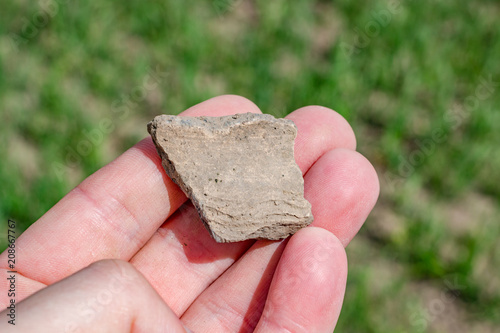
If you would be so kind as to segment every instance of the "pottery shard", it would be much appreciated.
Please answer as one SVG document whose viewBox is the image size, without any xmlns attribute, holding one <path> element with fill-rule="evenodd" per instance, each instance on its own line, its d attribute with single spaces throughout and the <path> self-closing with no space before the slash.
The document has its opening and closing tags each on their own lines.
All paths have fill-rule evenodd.
<svg viewBox="0 0 500 333">
<path fill-rule="evenodd" d="M 301 172 L 294 159 L 294 142 L 297 132 L 296 126 L 291 120 L 277 119 L 270 115 L 248 113 L 219 117 L 187 117 L 164 115 L 158 116 L 148 124 L 148 130 L 162 159 L 162 164 L 167 174 L 184 192 L 192 201 L 211 236 L 218 242 L 234 242 L 249 239 L 279 239 L 287 237 L 312 222 L 311 205 L 304 197 L 304 184 Z"/>
</svg>

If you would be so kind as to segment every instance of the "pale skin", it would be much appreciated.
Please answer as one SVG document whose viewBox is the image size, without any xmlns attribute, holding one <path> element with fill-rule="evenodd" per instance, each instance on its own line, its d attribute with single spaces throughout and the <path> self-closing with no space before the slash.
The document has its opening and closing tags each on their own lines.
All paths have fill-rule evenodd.
<svg viewBox="0 0 500 333">
<path fill-rule="evenodd" d="M 0 331 L 35 332 L 186 332 L 186 327 L 195 332 L 333 332 L 340 313 L 346 285 L 347 261 L 344 249 L 359 230 L 376 202 L 379 191 L 378 178 L 371 164 L 355 150 L 356 142 L 350 125 L 335 111 L 319 106 L 309 106 L 294 111 L 287 118 L 293 120 L 299 129 L 295 145 L 295 158 L 304 175 L 306 199 L 312 204 L 314 222 L 285 241 L 248 241 L 218 245 L 208 234 L 181 190 L 165 175 L 151 139 L 146 138 L 85 180 L 68 194 L 17 239 L 16 326 L 8 325 L 7 311 L 0 313 Z M 248 112 L 261 112 L 253 103 L 241 97 L 225 95 L 205 101 L 183 112 L 184 116 L 218 116 Z M 0 254 L 1 276 L 7 276 L 7 252 Z M 9 299 L 3 291 L 0 295 L 0 307 L 7 308 Z M 0 278 L 0 291 L 9 290 L 8 281 Z"/>
</svg>

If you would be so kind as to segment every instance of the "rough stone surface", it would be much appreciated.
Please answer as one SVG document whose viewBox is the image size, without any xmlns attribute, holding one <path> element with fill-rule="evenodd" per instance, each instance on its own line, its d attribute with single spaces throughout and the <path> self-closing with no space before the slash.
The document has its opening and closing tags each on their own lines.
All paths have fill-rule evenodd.
<svg viewBox="0 0 500 333">
<path fill-rule="evenodd" d="M 291 120 L 277 119 L 270 115 L 248 113 L 219 117 L 185 117 L 165 115 L 158 116 L 148 124 L 148 130 L 152 137 L 167 175 L 177 184 L 192 201 L 208 231 L 217 242 L 234 242 L 249 239 L 279 239 L 287 237 L 312 222 L 311 205 L 304 197 L 304 185 L 301 172 L 294 159 L 294 142 L 297 132 L 296 126 Z"/>
</svg>

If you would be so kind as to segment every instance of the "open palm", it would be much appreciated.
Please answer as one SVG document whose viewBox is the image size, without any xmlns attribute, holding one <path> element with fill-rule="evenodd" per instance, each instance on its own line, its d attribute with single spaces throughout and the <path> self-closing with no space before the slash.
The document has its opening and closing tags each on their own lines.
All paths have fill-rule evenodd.
<svg viewBox="0 0 500 333">
<path fill-rule="evenodd" d="M 299 127 L 295 146 L 295 158 L 304 175 L 306 199 L 311 203 L 314 221 L 310 227 L 303 229 L 286 241 L 247 241 L 220 245 L 211 238 L 183 193 L 166 175 L 150 138 L 146 138 L 81 183 L 20 236 L 16 244 L 17 254 L 16 307 L 19 318 L 16 323 L 16 332 L 185 332 L 184 325 L 194 332 L 245 332 L 249 331 L 330 332 L 334 329 L 342 305 L 347 273 L 347 263 L 344 248 L 356 234 L 376 202 L 379 190 L 378 179 L 372 165 L 355 150 L 355 138 L 349 124 L 336 112 L 319 106 L 311 106 L 296 110 L 288 116 Z M 252 102 L 238 96 L 219 96 L 184 111 L 183 116 L 215 116 L 260 111 Z M 0 256 L 0 267 L 7 271 L 7 252 Z M 7 295 L 3 291 L 0 296 L 0 304 L 4 309 L 8 304 Z M 7 290 L 7 280 L 0 279 L 0 290 Z M 9 326 L 1 319 L 0 332 Z"/>
</svg>

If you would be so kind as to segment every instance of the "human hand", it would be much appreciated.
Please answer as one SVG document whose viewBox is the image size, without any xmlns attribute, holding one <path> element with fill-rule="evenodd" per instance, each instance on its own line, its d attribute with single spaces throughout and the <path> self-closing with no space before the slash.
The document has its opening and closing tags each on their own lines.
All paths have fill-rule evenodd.
<svg viewBox="0 0 500 333">
<path fill-rule="evenodd" d="M 150 138 L 146 138 L 82 182 L 19 237 L 16 243 L 17 254 L 16 301 L 16 332 L 184 332 L 183 324 L 194 332 L 245 332 L 249 331 L 332 332 L 339 315 L 344 295 L 347 271 L 347 262 L 344 249 L 357 232 L 375 204 L 379 189 L 378 178 L 371 164 L 355 150 L 355 140 L 352 130 L 345 120 L 335 112 L 319 106 L 310 106 L 292 112 L 287 118 L 293 120 L 299 129 L 295 144 L 295 158 L 304 175 L 306 199 L 312 204 L 314 222 L 285 241 L 247 241 L 235 243 L 219 244 L 212 239 L 182 192 L 166 175 L 162 168 L 160 159 Z M 219 96 L 185 110 L 184 116 L 215 116 L 260 111 L 254 104 L 243 98 L 235 96 Z M 0 332 L 9 326 L 5 311 L 0 314 Z M 7 255 L 5 251 L 0 257 L 0 266 L 6 275 Z M 0 307 L 5 308 L 8 304 L 7 294 L 0 294 Z M 0 290 L 7 290 L 7 280 L 0 279 Z"/>
</svg>

